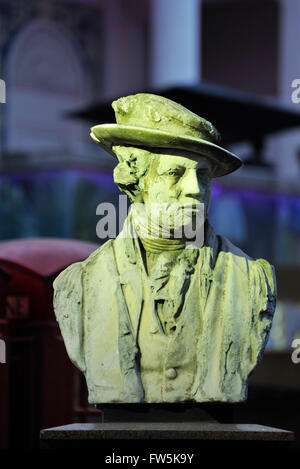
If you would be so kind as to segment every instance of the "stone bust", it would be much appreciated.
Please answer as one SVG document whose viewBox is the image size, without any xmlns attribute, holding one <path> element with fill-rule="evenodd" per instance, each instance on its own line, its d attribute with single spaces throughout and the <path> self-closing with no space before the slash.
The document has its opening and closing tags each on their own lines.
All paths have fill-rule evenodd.
<svg viewBox="0 0 300 469">
<path fill-rule="evenodd" d="M 212 179 L 229 173 L 239 168 L 242 163 L 239 158 L 220 146 L 220 136 L 212 124 L 171 100 L 151 94 L 139 94 L 118 99 L 113 104 L 117 123 L 98 125 L 91 129 L 92 139 L 118 159 L 114 172 L 114 181 L 137 208 L 129 213 L 121 233 L 114 239 L 109 240 L 84 261 L 72 265 L 60 274 L 54 282 L 54 305 L 56 314 L 70 359 L 85 375 L 88 387 L 90 403 L 114 403 L 237 402 L 247 399 L 247 379 L 262 357 L 275 309 L 276 291 L 274 268 L 264 259 L 252 259 L 224 237 L 215 234 L 207 219 Z M 203 232 L 203 237 L 187 237 L 184 230 L 176 237 L 177 229 L 194 225 Z M 170 229 L 166 237 L 163 220 L 171 213 Z M 156 207 L 156 217 L 150 216 L 152 206 Z M 199 212 L 202 223 L 195 225 Z M 187 216 L 182 218 L 183 207 Z"/>
</svg>

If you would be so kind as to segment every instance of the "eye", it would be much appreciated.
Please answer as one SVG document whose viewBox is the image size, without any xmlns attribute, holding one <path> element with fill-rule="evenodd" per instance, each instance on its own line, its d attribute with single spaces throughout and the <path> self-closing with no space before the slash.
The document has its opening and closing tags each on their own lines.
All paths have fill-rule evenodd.
<svg viewBox="0 0 300 469">
<path fill-rule="evenodd" d="M 181 168 L 172 168 L 165 172 L 165 174 L 169 175 L 170 176 L 180 177 L 183 173 L 185 171 Z"/>
<path fill-rule="evenodd" d="M 169 170 L 167 174 L 170 175 L 177 175 L 178 174 L 178 170 L 176 170 L 172 169 L 174 170 Z"/>
</svg>

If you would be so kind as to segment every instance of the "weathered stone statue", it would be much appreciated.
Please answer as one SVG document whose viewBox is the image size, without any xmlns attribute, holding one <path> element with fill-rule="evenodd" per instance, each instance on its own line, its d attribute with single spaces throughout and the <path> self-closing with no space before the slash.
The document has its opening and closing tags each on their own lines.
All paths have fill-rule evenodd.
<svg viewBox="0 0 300 469">
<path fill-rule="evenodd" d="M 55 282 L 55 310 L 68 353 L 72 361 L 85 375 L 89 391 L 89 403 L 166 403 L 182 401 L 206 402 L 211 401 L 235 402 L 247 399 L 247 378 L 260 361 L 270 329 L 275 306 L 275 279 L 272 265 L 263 259 L 253 260 L 224 237 L 216 235 L 206 219 L 210 200 L 211 179 L 235 171 L 241 164 L 239 158 L 219 146 L 219 134 L 212 124 L 170 100 L 152 94 L 139 94 L 118 99 L 113 105 L 118 123 L 93 126 L 91 136 L 96 142 L 117 158 L 119 162 L 114 171 L 114 180 L 119 187 L 138 207 L 127 216 L 123 230 L 116 239 L 108 241 L 83 262 L 74 264 L 61 273 Z M 203 243 L 194 242 L 196 237 L 186 237 L 184 229 L 179 236 L 175 236 L 179 228 L 195 225 L 199 212 L 205 218 L 195 231 L 203 229 Z M 165 216 L 170 215 L 170 229 L 167 237 L 164 226 Z"/>
</svg>

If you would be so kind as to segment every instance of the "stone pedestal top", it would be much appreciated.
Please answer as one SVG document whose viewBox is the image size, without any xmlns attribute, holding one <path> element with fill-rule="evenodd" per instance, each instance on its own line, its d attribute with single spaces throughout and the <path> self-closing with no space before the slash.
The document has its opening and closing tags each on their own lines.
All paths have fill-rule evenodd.
<svg viewBox="0 0 300 469">
<path fill-rule="evenodd" d="M 107 423 L 85 424 L 73 424 L 41 430 L 41 440 L 79 440 L 142 439 L 170 439 L 220 440 L 283 441 L 294 441 L 294 436 L 293 432 L 266 426 L 251 424 L 230 424 L 195 422 L 105 422 Z"/>
</svg>

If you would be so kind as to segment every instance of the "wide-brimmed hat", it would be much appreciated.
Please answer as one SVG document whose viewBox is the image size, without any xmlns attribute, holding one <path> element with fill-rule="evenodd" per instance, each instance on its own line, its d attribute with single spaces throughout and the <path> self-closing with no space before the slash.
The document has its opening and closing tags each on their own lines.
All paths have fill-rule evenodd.
<svg viewBox="0 0 300 469">
<path fill-rule="evenodd" d="M 147 148 L 164 148 L 184 150 L 193 153 L 193 158 L 204 156 L 212 160 L 215 164 L 214 178 L 233 172 L 241 166 L 242 162 L 239 157 L 220 146 L 220 134 L 211 123 L 180 105 L 166 98 L 152 94 L 141 93 L 120 98 L 112 103 L 116 118 L 116 123 L 97 125 L 91 128 L 91 136 L 93 140 L 110 153 L 114 155 L 113 146 L 120 146 L 124 145 Z"/>
</svg>

